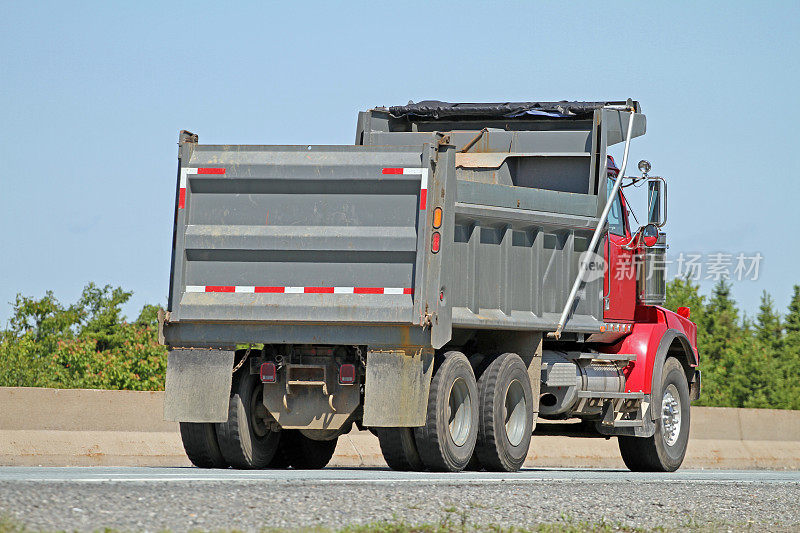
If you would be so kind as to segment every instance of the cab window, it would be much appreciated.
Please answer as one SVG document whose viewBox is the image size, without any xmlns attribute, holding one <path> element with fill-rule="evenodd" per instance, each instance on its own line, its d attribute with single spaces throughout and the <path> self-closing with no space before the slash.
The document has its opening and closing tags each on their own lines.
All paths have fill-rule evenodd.
<svg viewBox="0 0 800 533">
<path fill-rule="evenodd" d="M 625 227 L 621 201 L 619 193 L 618 194 L 611 206 L 608 217 L 609 232 L 615 235 L 621 236 L 625 236 Z M 608 195 L 612 191 L 614 184 L 614 179 L 609 175 L 607 185 L 607 189 Z"/>
</svg>

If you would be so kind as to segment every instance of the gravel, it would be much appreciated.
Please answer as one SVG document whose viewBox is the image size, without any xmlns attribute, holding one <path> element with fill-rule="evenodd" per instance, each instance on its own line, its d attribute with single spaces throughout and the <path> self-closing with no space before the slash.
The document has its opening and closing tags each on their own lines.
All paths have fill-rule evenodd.
<svg viewBox="0 0 800 533">
<path fill-rule="evenodd" d="M 488 483 L 483 481 L 414 483 L 336 482 L 255 480 L 162 482 L 106 481 L 93 483 L 10 481 L 0 481 L 0 512 L 35 530 L 94 530 L 109 528 L 125 531 L 254 530 L 265 528 L 295 528 L 318 527 L 338 529 L 346 525 L 385 521 L 403 521 L 410 524 L 437 523 L 448 519 L 459 530 L 462 525 L 486 527 L 492 524 L 530 528 L 542 523 L 561 522 L 602 522 L 639 527 L 672 529 L 703 528 L 730 530 L 748 529 L 785 531 L 800 530 L 800 482 L 785 483 L 681 481 L 646 482 L 632 481 L 600 483 L 577 480 L 541 480 L 522 483 L 510 481 Z"/>
</svg>

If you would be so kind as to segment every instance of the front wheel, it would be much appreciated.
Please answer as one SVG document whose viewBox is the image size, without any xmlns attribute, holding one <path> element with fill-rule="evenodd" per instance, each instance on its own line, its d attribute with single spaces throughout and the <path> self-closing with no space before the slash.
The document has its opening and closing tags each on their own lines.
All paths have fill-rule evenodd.
<svg viewBox="0 0 800 533">
<path fill-rule="evenodd" d="M 631 471 L 654 472 L 672 472 L 679 468 L 685 456 L 688 442 L 690 425 L 690 408 L 688 382 L 682 366 L 677 359 L 669 357 L 663 367 L 660 399 L 654 399 L 652 408 L 660 409 L 660 416 L 656 421 L 656 430 L 652 437 L 645 438 L 619 436 L 618 441 L 623 461 Z"/>
</svg>

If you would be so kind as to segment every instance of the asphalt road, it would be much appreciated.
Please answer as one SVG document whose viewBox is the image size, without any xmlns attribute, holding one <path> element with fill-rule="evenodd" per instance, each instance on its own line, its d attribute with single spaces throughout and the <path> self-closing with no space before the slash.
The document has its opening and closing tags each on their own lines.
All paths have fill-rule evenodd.
<svg viewBox="0 0 800 533">
<path fill-rule="evenodd" d="M 348 525 L 382 521 L 402 521 L 412 524 L 449 522 L 460 529 L 461 524 L 530 527 L 549 522 L 605 522 L 650 528 L 662 527 L 677 530 L 695 526 L 717 529 L 800 530 L 800 472 L 750 471 L 681 471 L 671 474 L 640 474 L 614 470 L 581 470 L 531 469 L 512 474 L 474 472 L 451 474 L 395 472 L 383 469 L 327 469 L 319 471 L 245 471 L 178 468 L 76 467 L 66 468 L 0 467 L 0 513 L 34 530 L 93 530 L 108 528 L 130 531 L 239 529 L 248 531 L 269 527 L 325 527 L 335 529 Z"/>
</svg>

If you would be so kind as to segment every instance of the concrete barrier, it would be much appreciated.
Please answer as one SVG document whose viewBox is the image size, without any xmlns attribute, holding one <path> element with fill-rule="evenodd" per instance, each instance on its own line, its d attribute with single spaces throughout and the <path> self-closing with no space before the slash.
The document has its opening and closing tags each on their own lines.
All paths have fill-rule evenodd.
<svg viewBox="0 0 800 533">
<path fill-rule="evenodd" d="M 99 465 L 154 465 L 161 466 L 189 464 L 182 451 L 177 424 L 163 421 L 163 392 L 151 392 L 22 388 L 0 388 L 0 465 L 72 465 L 76 466 Z"/>
<path fill-rule="evenodd" d="M 162 421 L 163 392 L 151 392 L 10 388 L 0 388 L 0 465 L 89 466 L 188 466 L 176 423 Z M 684 468 L 800 469 L 800 411 L 712 408 L 694 407 L 692 411 L 691 436 Z M 542 421 L 534 434 L 526 465 L 530 467 L 579 467 L 624 468 L 614 439 L 553 436 L 554 424 Z M 339 439 L 332 466 L 385 466 L 376 438 L 368 432 L 354 431 Z M 575 434 L 580 435 L 579 424 L 572 424 Z"/>
</svg>

